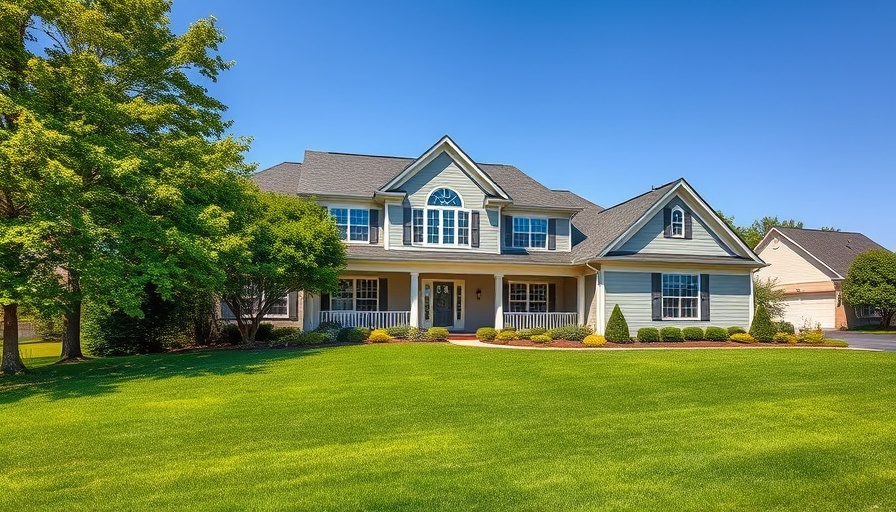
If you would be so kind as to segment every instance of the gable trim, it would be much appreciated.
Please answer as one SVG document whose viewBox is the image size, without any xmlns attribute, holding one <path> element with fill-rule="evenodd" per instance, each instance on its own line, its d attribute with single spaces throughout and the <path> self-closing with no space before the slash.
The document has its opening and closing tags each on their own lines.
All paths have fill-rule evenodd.
<svg viewBox="0 0 896 512">
<path fill-rule="evenodd" d="M 764 249 L 768 245 L 767 240 L 773 232 L 788 241 L 832 273 L 836 276 L 834 279 L 844 280 L 844 277 L 824 262 L 791 238 L 782 232 L 773 227 L 757 245 L 757 250 L 761 250 L 760 247 Z"/>
</svg>

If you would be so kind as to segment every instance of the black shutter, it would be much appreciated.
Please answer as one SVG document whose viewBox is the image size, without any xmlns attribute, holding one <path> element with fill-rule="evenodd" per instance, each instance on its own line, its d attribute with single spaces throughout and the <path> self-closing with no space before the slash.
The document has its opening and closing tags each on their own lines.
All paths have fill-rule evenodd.
<svg viewBox="0 0 896 512">
<path fill-rule="evenodd" d="M 509 284 L 505 282 L 503 285 L 502 298 L 502 304 L 503 312 L 509 312 Z"/>
<path fill-rule="evenodd" d="M 369 209 L 369 244 L 379 244 L 379 209 Z"/>
<path fill-rule="evenodd" d="M 684 239 L 692 239 L 693 235 L 692 232 L 693 226 L 692 216 L 690 212 L 684 212 Z"/>
<path fill-rule="evenodd" d="M 412 245 L 412 209 L 409 207 L 405 207 L 403 210 L 403 245 Z"/>
<path fill-rule="evenodd" d="M 701 309 L 701 321 L 710 321 L 710 293 L 709 274 L 700 274 L 700 287 Z"/>
<path fill-rule="evenodd" d="M 547 311 L 552 312 L 556 311 L 556 283 L 548 283 L 548 296 Z"/>
<path fill-rule="evenodd" d="M 513 242 L 512 238 L 513 230 L 512 222 L 513 216 L 503 216 L 502 220 L 503 224 L 504 238 L 504 246 L 508 248 L 513 248 Z"/>
<path fill-rule="evenodd" d="M 388 282 L 387 278 L 379 278 L 378 287 L 378 305 L 379 311 L 388 311 Z"/>
<path fill-rule="evenodd" d="M 664 237 L 668 238 L 672 237 L 671 214 L 671 208 L 664 208 L 663 212 L 664 224 Z"/>
<path fill-rule="evenodd" d="M 652 273 L 652 289 L 651 293 L 652 311 L 652 320 L 657 321 L 662 321 L 662 273 Z"/>
<path fill-rule="evenodd" d="M 329 311 L 331 306 L 330 302 L 331 302 L 330 294 L 325 293 L 321 295 L 321 311 Z"/>
<path fill-rule="evenodd" d="M 548 250 L 556 250 L 556 241 L 557 219 L 548 219 Z"/>
<path fill-rule="evenodd" d="M 480 211 L 472 211 L 470 215 L 471 215 L 470 227 L 471 231 L 471 247 L 476 248 L 480 247 Z"/>
<path fill-rule="evenodd" d="M 288 316 L 291 321 L 298 321 L 298 308 L 299 292 L 292 292 L 288 294 Z"/>
</svg>

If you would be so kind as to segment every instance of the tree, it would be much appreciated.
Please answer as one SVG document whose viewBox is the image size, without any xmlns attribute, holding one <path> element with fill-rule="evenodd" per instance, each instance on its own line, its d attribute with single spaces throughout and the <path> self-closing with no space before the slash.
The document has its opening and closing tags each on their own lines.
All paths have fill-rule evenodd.
<svg viewBox="0 0 896 512">
<path fill-rule="evenodd" d="M 308 200 L 278 194 L 258 192 L 256 196 L 257 208 L 252 214 L 253 222 L 246 227 L 245 236 L 248 242 L 244 250 L 237 250 L 227 255 L 228 260 L 223 267 L 227 277 L 227 284 L 219 298 L 233 311 L 243 342 L 253 342 L 261 320 L 275 303 L 288 294 L 300 291 L 315 293 L 335 291 L 338 281 L 338 277 L 345 264 L 345 248 L 335 224 L 325 209 Z"/>
<path fill-rule="evenodd" d="M 631 338 L 629 328 L 622 312 L 618 304 L 616 304 L 607 323 L 605 336 L 608 341 L 620 343 L 631 343 Z"/>
<path fill-rule="evenodd" d="M 772 342 L 777 330 L 775 326 L 772 322 L 768 311 L 761 305 L 756 308 L 753 321 L 748 332 L 752 337 L 761 342 Z"/>
<path fill-rule="evenodd" d="M 881 249 L 864 252 L 855 258 L 848 269 L 846 278 L 842 285 L 842 294 L 844 302 L 857 307 L 871 307 L 877 309 L 881 315 L 881 325 L 885 327 L 890 325 L 896 311 L 896 253 Z"/>
<path fill-rule="evenodd" d="M 767 311 L 770 317 L 778 319 L 782 318 L 785 312 L 784 295 L 784 290 L 776 289 L 777 283 L 777 278 L 761 279 L 754 277 L 753 284 L 754 308 L 761 306 Z"/>
<path fill-rule="evenodd" d="M 138 7 L 129 2 L 74 2 L 62 0 L 26 1 L 0 1 L 2 44 L 0 60 L 0 141 L 12 148 L 19 133 L 31 134 L 52 150 L 38 155 L 28 144 L 18 143 L 14 148 L 41 165 L 25 168 L 20 166 L 0 175 L 0 190 L 16 185 L 23 191 L 19 208 L 26 253 L 43 254 L 57 283 L 56 306 L 64 313 L 63 359 L 80 359 L 81 311 L 84 300 L 140 317 L 145 290 L 150 283 L 167 300 L 177 288 L 213 289 L 221 286 L 224 276 L 216 264 L 217 254 L 240 241 L 233 235 L 245 192 L 250 188 L 242 155 L 249 141 L 224 135 L 231 124 L 221 118 L 225 107 L 190 77 L 212 81 L 231 65 L 215 53 L 223 38 L 213 18 L 198 20 L 180 37 L 171 32 L 167 15 L 171 4 L 163 0 L 141 0 Z M 49 41 L 50 46 L 38 52 L 38 41 Z"/>
<path fill-rule="evenodd" d="M 727 223 L 731 229 L 737 233 L 751 249 L 754 249 L 769 231 L 774 227 L 803 228 L 803 222 L 792 219 L 779 220 L 777 216 L 773 217 L 766 216 L 761 219 L 754 221 L 751 225 L 742 227 L 736 225 L 734 216 L 728 217 L 720 210 L 715 213 Z"/>
</svg>

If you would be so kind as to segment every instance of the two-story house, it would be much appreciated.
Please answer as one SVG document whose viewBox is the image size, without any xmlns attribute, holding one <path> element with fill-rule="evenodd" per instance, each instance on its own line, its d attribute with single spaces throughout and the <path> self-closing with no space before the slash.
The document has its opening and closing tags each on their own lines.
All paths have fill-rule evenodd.
<svg viewBox="0 0 896 512">
<path fill-rule="evenodd" d="M 619 304 L 631 327 L 701 325 L 748 326 L 752 316 L 752 270 L 765 265 L 682 178 L 605 210 L 570 191 L 551 190 L 511 165 L 476 163 L 446 135 L 418 158 L 405 158 L 307 151 L 302 163 L 282 163 L 253 176 L 260 189 L 312 198 L 329 209 L 346 243 L 348 264 L 336 292 L 324 295 L 302 294 L 287 297 L 272 319 L 292 320 L 311 330 L 325 320 L 372 327 L 406 324 L 422 327 L 443 326 L 454 331 L 472 331 L 483 326 L 529 328 L 586 323 L 602 333 L 614 305 Z"/>
</svg>

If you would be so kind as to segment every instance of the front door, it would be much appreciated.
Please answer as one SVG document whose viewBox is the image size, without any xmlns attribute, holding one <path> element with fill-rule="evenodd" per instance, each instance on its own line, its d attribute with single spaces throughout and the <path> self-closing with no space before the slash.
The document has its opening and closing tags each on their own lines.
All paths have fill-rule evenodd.
<svg viewBox="0 0 896 512">
<path fill-rule="evenodd" d="M 453 313 L 454 293 L 454 283 L 450 281 L 446 282 L 437 281 L 433 283 L 434 292 L 433 305 L 433 326 L 440 327 L 454 327 Z"/>
</svg>

